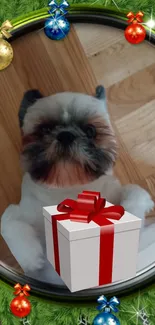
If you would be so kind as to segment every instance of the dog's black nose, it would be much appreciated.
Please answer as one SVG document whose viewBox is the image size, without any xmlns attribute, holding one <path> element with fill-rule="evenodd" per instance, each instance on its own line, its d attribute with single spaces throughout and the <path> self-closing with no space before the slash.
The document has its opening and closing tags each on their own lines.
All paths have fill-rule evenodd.
<svg viewBox="0 0 155 325">
<path fill-rule="evenodd" d="M 67 131 L 62 131 L 62 132 L 58 134 L 57 139 L 59 141 L 64 145 L 68 145 L 72 143 L 75 139 L 74 133 L 73 135 L 71 132 Z"/>
</svg>

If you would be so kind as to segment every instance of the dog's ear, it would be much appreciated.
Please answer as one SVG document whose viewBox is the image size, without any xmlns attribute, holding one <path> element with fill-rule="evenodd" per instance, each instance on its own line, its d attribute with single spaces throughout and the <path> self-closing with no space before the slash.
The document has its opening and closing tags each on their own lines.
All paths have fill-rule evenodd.
<svg viewBox="0 0 155 325">
<path fill-rule="evenodd" d="M 100 100 L 104 100 L 106 98 L 106 94 L 105 89 L 102 85 L 100 85 L 96 87 L 96 90 L 95 97 Z"/>
<path fill-rule="evenodd" d="M 38 100 L 38 99 L 43 98 L 43 96 L 40 92 L 39 90 L 35 89 L 31 90 L 27 90 L 29 91 L 25 92 L 23 98 L 21 102 L 19 111 L 18 115 L 19 119 L 20 127 L 24 126 L 23 125 L 24 118 L 28 108 Z"/>
</svg>

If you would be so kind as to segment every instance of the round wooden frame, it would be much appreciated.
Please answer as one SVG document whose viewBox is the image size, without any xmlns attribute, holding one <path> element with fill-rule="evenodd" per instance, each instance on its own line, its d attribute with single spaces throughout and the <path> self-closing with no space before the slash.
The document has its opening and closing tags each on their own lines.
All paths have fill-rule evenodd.
<svg viewBox="0 0 155 325">
<path fill-rule="evenodd" d="M 46 297 L 52 298 L 60 300 L 71 301 L 88 301 L 96 299 L 100 294 L 111 295 L 115 295 L 119 296 L 124 294 L 129 293 L 136 289 L 141 288 L 154 282 L 155 278 L 155 263 L 149 267 L 138 273 L 136 277 L 123 282 L 107 285 L 105 286 L 73 293 L 71 293 L 67 287 L 54 285 L 43 282 L 41 282 L 23 275 L 14 271 L 14 270 L 10 268 L 1 261 L 0 266 L 0 275 L 2 279 L 8 283 L 13 284 L 19 282 L 22 284 L 28 283 L 31 287 L 32 293 Z M 83 23 L 100 24 L 124 30 L 128 24 L 126 20 L 122 19 L 116 15 L 111 15 L 103 10 L 91 10 L 87 9 L 83 9 L 78 12 L 74 10 L 66 16 L 70 23 Z M 44 27 L 44 23 L 46 18 L 42 18 L 38 17 L 38 20 L 35 16 L 35 20 L 30 22 L 26 21 L 26 23 L 20 27 L 16 26 L 16 27 L 12 32 L 12 36 L 9 42 L 13 42 L 17 38 L 26 34 L 33 31 L 38 30 Z M 149 30 L 147 30 L 146 40 L 155 45 L 155 31 L 149 36 Z"/>
</svg>

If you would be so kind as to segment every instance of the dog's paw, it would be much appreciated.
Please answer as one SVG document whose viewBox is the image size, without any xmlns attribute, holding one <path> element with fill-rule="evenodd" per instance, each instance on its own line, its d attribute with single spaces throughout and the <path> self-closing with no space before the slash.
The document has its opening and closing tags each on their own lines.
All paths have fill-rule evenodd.
<svg viewBox="0 0 155 325">
<path fill-rule="evenodd" d="M 144 206 L 145 214 L 147 214 L 151 212 L 153 210 L 155 206 L 154 202 L 148 192 L 145 191 L 145 192 L 142 205 Z"/>
<path fill-rule="evenodd" d="M 155 205 L 149 193 L 144 189 L 137 185 L 131 184 L 125 186 L 123 186 L 122 189 L 121 205 L 125 208 L 125 210 L 143 219 L 148 213 L 152 211 Z"/>
<path fill-rule="evenodd" d="M 35 229 L 30 225 L 20 220 L 14 220 L 16 215 L 10 213 L 13 212 L 13 208 L 9 208 L 8 212 L 2 219 L 2 235 L 8 246 L 10 250 L 20 265 L 24 272 L 27 271 L 33 271 L 38 270 L 43 268 L 45 259 L 43 247 L 41 242 L 36 233 Z M 14 212 L 16 212 L 16 208 L 14 208 Z M 12 221 L 11 219 L 7 220 L 12 216 Z"/>
</svg>

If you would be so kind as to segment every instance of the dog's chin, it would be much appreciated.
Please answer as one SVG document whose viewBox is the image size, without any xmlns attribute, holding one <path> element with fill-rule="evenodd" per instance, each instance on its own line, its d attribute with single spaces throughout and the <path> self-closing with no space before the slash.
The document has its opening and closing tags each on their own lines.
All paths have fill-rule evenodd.
<svg viewBox="0 0 155 325">
<path fill-rule="evenodd" d="M 56 187 L 60 188 L 73 187 L 73 186 L 87 184 L 99 178 L 100 177 L 99 173 L 97 173 L 90 169 L 89 166 L 83 166 L 78 163 L 73 163 L 66 161 L 62 161 L 53 166 L 50 171 L 44 178 L 43 174 L 42 177 L 37 179 L 35 179 L 31 174 L 32 179 L 36 182 L 38 182 L 48 186 L 49 187 Z"/>
<path fill-rule="evenodd" d="M 63 162 L 59 162 L 53 170 L 52 169 L 46 181 L 48 185 L 54 186 L 57 187 L 64 187 L 73 186 L 81 184 L 85 184 L 91 182 L 93 179 L 93 177 L 90 172 L 88 172 L 79 164 L 74 163 L 74 164 L 69 162 L 65 162 L 61 161 Z"/>
</svg>

